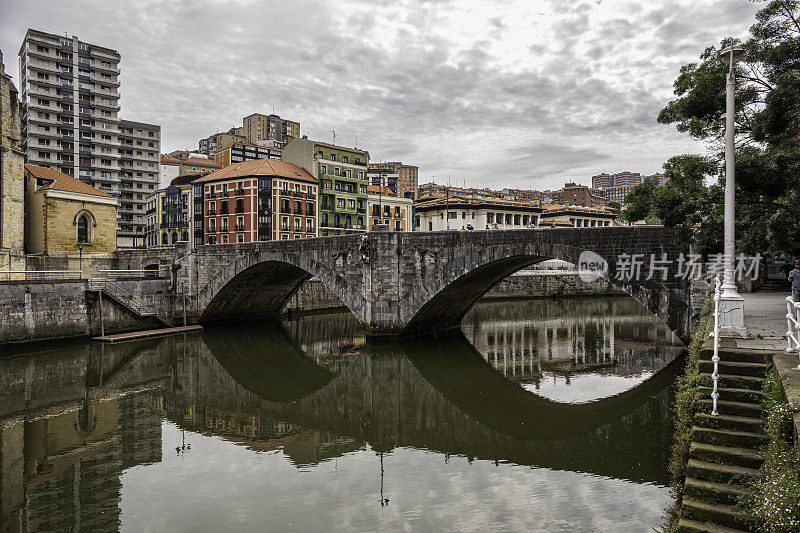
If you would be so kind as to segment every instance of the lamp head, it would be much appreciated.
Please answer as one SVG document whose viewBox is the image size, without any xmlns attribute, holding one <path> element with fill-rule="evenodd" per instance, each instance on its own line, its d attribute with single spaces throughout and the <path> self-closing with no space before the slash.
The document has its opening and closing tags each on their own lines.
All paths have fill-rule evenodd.
<svg viewBox="0 0 800 533">
<path fill-rule="evenodd" d="M 743 56 L 745 51 L 741 45 L 732 45 L 727 47 L 719 52 L 719 57 L 724 60 L 728 62 L 732 65 L 736 64 Z"/>
</svg>

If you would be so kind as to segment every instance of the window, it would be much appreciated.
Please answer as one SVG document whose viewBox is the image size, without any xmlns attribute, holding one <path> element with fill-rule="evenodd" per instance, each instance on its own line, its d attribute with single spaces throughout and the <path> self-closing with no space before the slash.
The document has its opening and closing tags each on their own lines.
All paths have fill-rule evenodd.
<svg viewBox="0 0 800 533">
<path fill-rule="evenodd" d="M 352 171 L 349 169 L 347 169 L 346 172 L 346 177 L 351 178 L 352 176 Z"/>
<path fill-rule="evenodd" d="M 85 244 L 89 243 L 89 223 L 88 216 L 84 214 L 79 216 L 77 222 L 77 242 L 80 244 Z"/>
<path fill-rule="evenodd" d="M 325 165 L 321 165 L 321 174 L 323 175 L 327 174 L 327 166 Z"/>
<path fill-rule="evenodd" d="M 347 156 L 343 156 L 342 158 L 342 162 L 344 163 L 348 163 L 348 158 Z"/>
</svg>

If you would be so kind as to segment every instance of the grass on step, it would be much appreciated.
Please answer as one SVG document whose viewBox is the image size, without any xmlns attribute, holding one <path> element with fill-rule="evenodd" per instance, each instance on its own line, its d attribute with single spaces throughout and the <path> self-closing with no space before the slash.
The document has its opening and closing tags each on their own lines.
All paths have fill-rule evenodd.
<svg viewBox="0 0 800 533">
<path fill-rule="evenodd" d="M 761 449 L 766 461 L 761 468 L 762 476 L 755 479 L 748 485 L 743 507 L 759 531 L 771 533 L 794 531 L 800 531 L 800 463 L 796 451 L 791 443 L 793 430 L 793 415 L 795 411 L 784 399 L 782 388 L 774 368 L 770 368 L 767 373 L 767 378 L 763 386 L 765 408 L 767 415 L 765 431 L 769 442 Z"/>
</svg>

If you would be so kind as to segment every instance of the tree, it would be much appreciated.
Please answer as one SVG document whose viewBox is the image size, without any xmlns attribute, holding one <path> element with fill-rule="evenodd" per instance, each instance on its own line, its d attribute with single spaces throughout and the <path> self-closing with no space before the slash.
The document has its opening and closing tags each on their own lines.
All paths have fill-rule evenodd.
<svg viewBox="0 0 800 533">
<path fill-rule="evenodd" d="M 741 249 L 749 252 L 770 248 L 800 255 L 800 241 L 796 221 L 800 220 L 800 77 L 800 0 L 771 0 L 756 14 L 756 22 L 750 29 L 751 37 L 743 44 L 746 54 L 735 70 L 737 80 L 735 117 L 737 172 L 737 235 Z M 631 198 L 638 203 L 628 216 L 640 215 L 645 208 L 663 220 L 665 225 L 679 227 L 681 236 L 704 252 L 721 250 L 722 209 L 724 181 L 724 158 L 723 143 L 727 63 L 719 58 L 717 48 L 709 47 L 700 56 L 702 62 L 683 66 L 673 88 L 676 96 L 659 114 L 658 121 L 665 124 L 675 124 L 678 130 L 706 142 L 712 155 L 706 158 L 698 156 L 680 156 L 669 160 L 664 169 L 669 176 L 668 185 L 655 192 L 639 192 Z M 697 181 L 701 174 L 704 181 L 716 182 L 710 188 Z M 720 49 L 733 43 L 729 38 L 721 42 Z"/>
<path fill-rule="evenodd" d="M 615 211 L 620 212 L 621 208 L 621 206 L 620 202 L 613 200 L 606 202 L 606 207 Z"/>
</svg>

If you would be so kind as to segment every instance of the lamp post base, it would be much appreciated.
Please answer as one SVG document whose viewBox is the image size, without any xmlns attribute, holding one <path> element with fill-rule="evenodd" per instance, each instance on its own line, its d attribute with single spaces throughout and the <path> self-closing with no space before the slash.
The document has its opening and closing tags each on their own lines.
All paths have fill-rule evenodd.
<svg viewBox="0 0 800 533">
<path fill-rule="evenodd" d="M 743 310 L 744 306 L 744 298 L 737 294 L 734 296 L 727 296 L 724 294 L 720 297 L 719 306 L 720 319 L 719 326 L 720 337 L 744 338 L 748 338 L 748 332 L 744 322 Z"/>
</svg>

